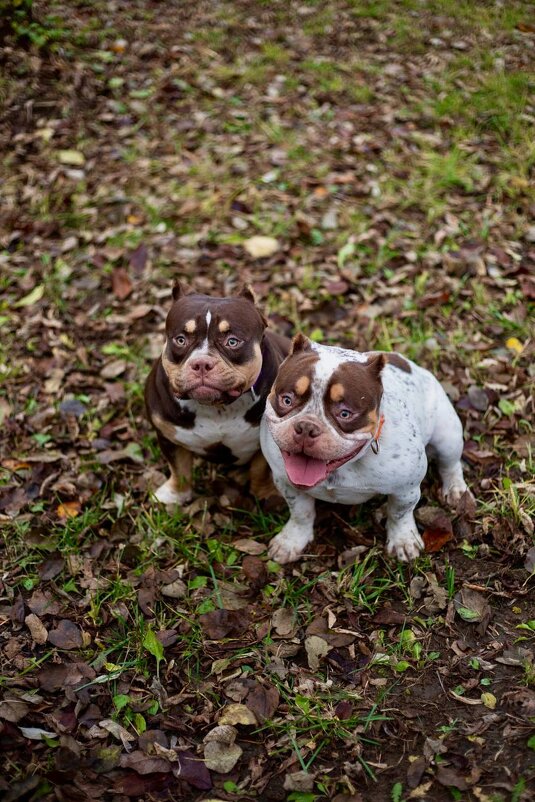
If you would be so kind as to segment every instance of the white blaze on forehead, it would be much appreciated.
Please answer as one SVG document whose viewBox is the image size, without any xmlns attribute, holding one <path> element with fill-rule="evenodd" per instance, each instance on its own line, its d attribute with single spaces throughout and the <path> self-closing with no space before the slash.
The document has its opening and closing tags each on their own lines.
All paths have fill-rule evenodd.
<svg viewBox="0 0 535 802">
<path fill-rule="evenodd" d="M 318 361 L 313 365 L 314 375 L 314 379 L 312 383 L 313 394 L 318 395 L 323 399 L 325 388 L 337 368 L 339 368 L 341 363 L 349 361 L 360 363 L 366 363 L 368 359 L 368 355 L 360 352 L 348 350 L 333 346 L 325 346 L 314 343 L 312 346 L 313 351 L 317 353 L 319 357 Z"/>
<path fill-rule="evenodd" d="M 209 309 L 206 314 L 206 321 L 207 329 L 209 328 L 211 320 L 211 313 Z"/>
</svg>

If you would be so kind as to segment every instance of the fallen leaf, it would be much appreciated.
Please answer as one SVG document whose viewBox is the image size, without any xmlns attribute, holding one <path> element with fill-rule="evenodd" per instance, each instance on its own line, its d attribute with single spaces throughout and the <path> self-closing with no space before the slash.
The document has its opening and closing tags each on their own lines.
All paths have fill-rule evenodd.
<svg viewBox="0 0 535 802">
<path fill-rule="evenodd" d="M 279 242 L 274 238 L 266 236 L 253 236 L 243 242 L 243 246 L 247 253 L 255 259 L 263 258 L 271 256 L 279 250 L 280 246 Z"/>
<path fill-rule="evenodd" d="M 81 511 L 81 503 L 78 501 L 70 501 L 59 504 L 56 510 L 58 517 L 63 519 L 76 517 Z"/>
<path fill-rule="evenodd" d="M 0 719 L 14 723 L 16 723 L 27 715 L 30 709 L 28 704 L 27 704 L 22 700 L 14 696 L 6 695 L 3 701 L 0 702 Z"/>
<path fill-rule="evenodd" d="M 42 645 L 48 640 L 48 631 L 41 621 L 38 616 L 32 613 L 25 617 L 25 623 L 29 630 L 34 642 Z"/>
<path fill-rule="evenodd" d="M 506 340 L 505 344 L 508 349 L 513 351 L 518 355 L 522 353 L 524 349 L 524 345 L 515 337 L 511 337 Z"/>
<path fill-rule="evenodd" d="M 403 625 L 407 620 L 407 616 L 394 610 L 389 607 L 384 607 L 374 615 L 372 619 L 373 623 L 388 625 Z"/>
<path fill-rule="evenodd" d="M 112 291 L 115 297 L 120 300 L 124 300 L 133 292 L 133 284 L 125 268 L 123 267 L 117 267 L 113 269 L 111 280 L 112 284 Z"/>
<path fill-rule="evenodd" d="M 497 702 L 496 697 L 492 693 L 488 692 L 483 692 L 481 695 L 481 700 L 485 707 L 489 709 L 494 710 L 496 706 Z"/>
<path fill-rule="evenodd" d="M 203 614 L 199 616 L 199 622 L 203 631 L 207 637 L 213 640 L 220 640 L 229 636 L 236 636 L 242 634 L 247 628 L 249 624 L 249 619 L 248 615 L 240 610 L 231 610 L 219 609 Z"/>
<path fill-rule="evenodd" d="M 61 649 L 70 650 L 80 648 L 83 644 L 82 633 L 78 626 L 69 620 L 65 619 L 58 623 L 57 627 L 48 633 L 48 640 L 55 646 Z"/>
<path fill-rule="evenodd" d="M 273 614 L 271 621 L 275 632 L 281 637 L 287 637 L 295 630 L 295 612 L 290 608 L 286 607 L 284 608 L 278 608 Z"/>
<path fill-rule="evenodd" d="M 42 298 L 44 294 L 44 285 L 37 285 L 29 294 L 25 296 L 21 299 L 12 305 L 17 308 L 31 306 Z"/>
<path fill-rule="evenodd" d="M 46 739 L 44 738 L 52 739 L 57 737 L 57 733 L 45 730 L 41 728 L 33 727 L 19 727 L 20 731 L 24 737 L 30 740 L 35 740 L 40 741 Z"/>
<path fill-rule="evenodd" d="M 138 773 L 143 775 L 147 774 L 171 771 L 172 767 L 171 763 L 166 759 L 162 757 L 148 756 L 143 751 L 135 750 L 130 753 L 121 755 L 119 765 L 123 768 L 133 769 Z"/>
<path fill-rule="evenodd" d="M 454 605 L 457 612 L 460 617 L 467 622 L 480 624 L 478 631 L 482 633 L 485 631 L 491 618 L 492 612 L 489 603 L 483 594 L 463 587 L 454 597 Z"/>
<path fill-rule="evenodd" d="M 259 555 L 265 552 L 267 548 L 265 544 L 264 544 L 252 539 L 244 538 L 236 540 L 232 544 L 233 548 L 241 552 L 251 555 Z"/>
<path fill-rule="evenodd" d="M 204 738 L 204 755 L 206 767 L 210 770 L 225 774 L 231 771 L 238 761 L 242 754 L 242 749 L 238 745 L 234 743 L 237 735 L 237 730 L 233 727 L 228 725 L 214 727 Z"/>
<path fill-rule="evenodd" d="M 103 378 L 107 379 L 116 378 L 124 372 L 127 368 L 127 364 L 126 360 L 122 359 L 117 359 L 109 362 L 101 369 L 100 374 Z"/>
<path fill-rule="evenodd" d="M 148 251 L 146 246 L 142 243 L 129 255 L 129 266 L 137 277 L 141 277 L 145 269 L 148 258 Z"/>
<path fill-rule="evenodd" d="M 62 165 L 63 164 L 73 166 L 83 166 L 85 163 L 85 158 L 84 154 L 79 151 L 72 149 L 67 149 L 58 151 L 58 159 Z"/>
<path fill-rule="evenodd" d="M 321 658 L 328 654 L 331 647 L 329 645 L 324 639 L 314 635 L 305 638 L 305 648 L 310 669 L 314 671 L 319 668 Z"/>
<path fill-rule="evenodd" d="M 315 778 L 315 774 L 305 770 L 300 770 L 286 775 L 284 781 L 283 788 L 288 791 L 292 791 L 300 793 L 307 793 L 313 790 Z"/>
<path fill-rule="evenodd" d="M 278 691 L 274 686 L 261 684 L 257 682 L 247 695 L 245 702 L 247 707 L 251 710 L 259 722 L 263 723 L 273 717 L 276 711 L 280 701 L 280 695 Z"/>
<path fill-rule="evenodd" d="M 207 767 L 204 761 L 188 750 L 177 751 L 177 760 L 178 766 L 172 768 L 174 776 L 187 782 L 191 785 L 201 790 L 210 790 L 212 787 L 212 781 Z"/>
<path fill-rule="evenodd" d="M 244 558 L 242 564 L 242 569 L 249 582 L 252 590 L 257 591 L 264 587 L 268 581 L 268 575 L 265 562 L 258 557 L 249 555 Z"/>
<path fill-rule="evenodd" d="M 116 739 L 121 741 L 125 749 L 128 750 L 130 743 L 136 740 L 135 736 L 130 733 L 121 725 L 117 722 L 110 719 L 105 719 L 99 722 L 98 727 L 105 730 L 113 735 Z"/>
<path fill-rule="evenodd" d="M 468 790 L 469 787 L 466 781 L 460 772 L 450 767 L 440 765 L 437 770 L 435 777 L 440 784 L 447 787 L 454 787 L 460 790 Z"/>
<path fill-rule="evenodd" d="M 255 715 L 246 705 L 239 703 L 234 704 L 230 704 L 225 707 L 222 714 L 218 720 L 218 725 L 235 725 L 240 724 L 248 726 L 254 726 L 259 725 Z"/>
<path fill-rule="evenodd" d="M 52 692 L 60 688 L 73 687 L 92 681 L 96 676 L 95 670 L 87 664 L 82 662 L 69 663 L 71 664 L 45 666 L 38 674 L 38 680 L 41 688 L 46 691 Z"/>
</svg>

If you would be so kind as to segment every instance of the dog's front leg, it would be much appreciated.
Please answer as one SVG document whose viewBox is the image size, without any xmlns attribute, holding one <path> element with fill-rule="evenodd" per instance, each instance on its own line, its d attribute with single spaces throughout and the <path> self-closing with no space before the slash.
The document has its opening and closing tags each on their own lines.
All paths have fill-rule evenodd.
<svg viewBox="0 0 535 802">
<path fill-rule="evenodd" d="M 397 556 L 398 560 L 407 561 L 414 559 L 418 556 L 424 545 L 417 528 L 413 513 L 420 497 L 420 486 L 409 488 L 407 492 L 389 496 L 387 506 L 387 536 L 386 547 L 389 554 Z"/>
<path fill-rule="evenodd" d="M 169 465 L 171 475 L 169 479 L 155 491 L 154 495 L 157 500 L 166 505 L 183 505 L 192 499 L 192 480 L 193 454 L 182 446 L 174 444 L 157 431 L 158 440 L 162 451 Z"/>
<path fill-rule="evenodd" d="M 313 540 L 313 527 L 315 516 L 315 501 L 312 497 L 300 492 L 287 483 L 274 480 L 277 488 L 288 504 L 290 511 L 290 518 L 278 535 L 271 540 L 269 547 L 269 558 L 281 564 L 289 563 L 297 560 L 302 554 L 307 544 Z"/>
</svg>

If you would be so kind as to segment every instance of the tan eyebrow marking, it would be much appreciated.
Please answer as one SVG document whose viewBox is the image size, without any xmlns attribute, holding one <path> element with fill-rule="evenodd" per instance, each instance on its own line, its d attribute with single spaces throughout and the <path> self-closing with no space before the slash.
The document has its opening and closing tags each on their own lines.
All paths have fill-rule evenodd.
<svg viewBox="0 0 535 802">
<path fill-rule="evenodd" d="M 332 401 L 336 402 L 340 402 L 344 397 L 344 389 L 343 385 L 339 383 L 332 384 L 330 391 L 330 397 Z"/>
<path fill-rule="evenodd" d="M 196 328 L 196 321 L 193 319 L 187 321 L 184 327 L 184 329 L 187 333 L 191 333 L 195 332 Z"/>
<path fill-rule="evenodd" d="M 310 385 L 310 379 L 307 375 L 303 375 L 299 378 L 298 378 L 295 384 L 295 390 L 297 394 L 301 396 L 306 393 Z"/>
<path fill-rule="evenodd" d="M 222 320 L 219 324 L 218 328 L 221 333 L 224 333 L 230 330 L 230 323 L 226 320 Z"/>
</svg>

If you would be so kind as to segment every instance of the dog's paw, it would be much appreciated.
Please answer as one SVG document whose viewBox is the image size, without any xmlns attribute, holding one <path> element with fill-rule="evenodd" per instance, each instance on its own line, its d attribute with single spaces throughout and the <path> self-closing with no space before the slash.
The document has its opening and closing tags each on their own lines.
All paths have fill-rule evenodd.
<svg viewBox="0 0 535 802">
<path fill-rule="evenodd" d="M 181 506 L 192 500 L 192 492 L 190 488 L 186 489 L 183 491 L 177 491 L 174 486 L 173 482 L 170 478 L 153 493 L 154 497 L 161 503 L 165 505 L 177 505 Z"/>
<path fill-rule="evenodd" d="M 286 564 L 296 561 L 303 553 L 307 544 L 313 540 L 313 536 L 309 530 L 304 530 L 289 522 L 283 528 L 280 533 L 271 540 L 268 549 L 268 555 L 270 559 L 280 564 Z"/>
<path fill-rule="evenodd" d="M 386 545 L 387 553 L 392 556 L 397 557 L 400 561 L 407 562 L 416 559 L 424 548 L 424 544 L 422 539 L 414 525 L 406 530 L 399 530 L 395 533 L 389 532 Z"/>
<path fill-rule="evenodd" d="M 455 479 L 454 481 L 447 483 L 445 481 L 441 489 L 441 495 L 444 502 L 447 506 L 454 510 L 456 510 L 462 500 L 475 505 L 475 498 L 467 486 L 463 479 Z"/>
</svg>

